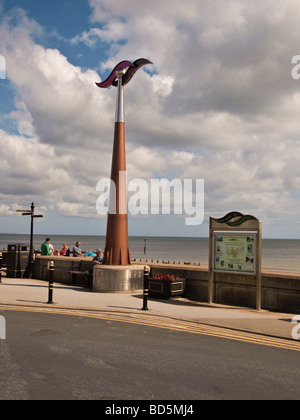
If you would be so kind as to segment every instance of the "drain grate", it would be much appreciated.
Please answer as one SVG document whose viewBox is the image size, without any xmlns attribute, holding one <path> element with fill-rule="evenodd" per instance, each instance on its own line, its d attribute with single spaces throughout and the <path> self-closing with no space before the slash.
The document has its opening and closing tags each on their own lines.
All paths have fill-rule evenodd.
<svg viewBox="0 0 300 420">
<path fill-rule="evenodd" d="M 66 335 L 67 333 L 61 331 L 50 329 L 40 329 L 42 330 L 38 330 L 30 334 L 32 336 L 53 336 L 62 335 Z"/>
</svg>

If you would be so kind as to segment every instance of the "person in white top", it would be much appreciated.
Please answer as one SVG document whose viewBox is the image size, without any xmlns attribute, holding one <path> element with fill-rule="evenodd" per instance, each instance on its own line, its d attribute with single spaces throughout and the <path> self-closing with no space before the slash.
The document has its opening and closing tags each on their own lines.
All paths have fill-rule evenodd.
<svg viewBox="0 0 300 420">
<path fill-rule="evenodd" d="M 54 249 L 53 245 L 49 243 L 49 246 L 50 256 L 54 254 Z"/>
</svg>

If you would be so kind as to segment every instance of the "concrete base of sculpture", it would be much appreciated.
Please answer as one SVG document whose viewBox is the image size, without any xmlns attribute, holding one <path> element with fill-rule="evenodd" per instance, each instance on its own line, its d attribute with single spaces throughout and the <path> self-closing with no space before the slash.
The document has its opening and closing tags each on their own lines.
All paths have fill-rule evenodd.
<svg viewBox="0 0 300 420">
<path fill-rule="evenodd" d="M 127 293 L 139 291 L 143 290 L 144 278 L 144 267 L 139 265 L 117 266 L 97 265 L 99 266 L 94 267 L 93 286 L 93 292 L 112 293 Z"/>
</svg>

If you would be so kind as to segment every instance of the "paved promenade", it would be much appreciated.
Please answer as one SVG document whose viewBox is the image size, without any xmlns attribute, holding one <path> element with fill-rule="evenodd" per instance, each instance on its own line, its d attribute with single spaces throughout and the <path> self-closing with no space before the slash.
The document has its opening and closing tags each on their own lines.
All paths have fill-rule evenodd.
<svg viewBox="0 0 300 420">
<path fill-rule="evenodd" d="M 276 313 L 265 311 L 258 312 L 253 309 L 226 306 L 217 304 L 209 305 L 205 303 L 194 302 L 183 298 L 179 298 L 172 300 L 159 300 L 148 298 L 148 311 L 142 311 L 143 303 L 142 293 L 125 294 L 115 293 L 96 293 L 89 289 L 59 284 L 55 284 L 53 298 L 54 304 L 48 305 L 48 283 L 39 280 L 13 279 L 3 277 L 0 286 L 0 305 L 16 306 L 20 309 L 24 308 L 56 310 L 60 309 L 80 311 L 103 312 L 130 314 L 160 318 L 167 320 L 190 321 L 207 325 L 228 328 L 241 331 L 261 334 L 295 341 L 292 337 L 292 330 L 297 326 L 292 323 L 293 315 Z"/>
</svg>

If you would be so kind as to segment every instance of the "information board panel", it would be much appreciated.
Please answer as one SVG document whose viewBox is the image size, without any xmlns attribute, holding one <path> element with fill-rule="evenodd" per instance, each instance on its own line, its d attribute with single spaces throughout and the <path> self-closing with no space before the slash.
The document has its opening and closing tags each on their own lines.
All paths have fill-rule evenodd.
<svg viewBox="0 0 300 420">
<path fill-rule="evenodd" d="M 255 275 L 257 266 L 256 261 L 256 241 L 257 235 L 253 233 L 216 232 L 214 232 L 214 263 L 213 267 L 214 271 L 223 272 L 245 273 Z"/>
</svg>

